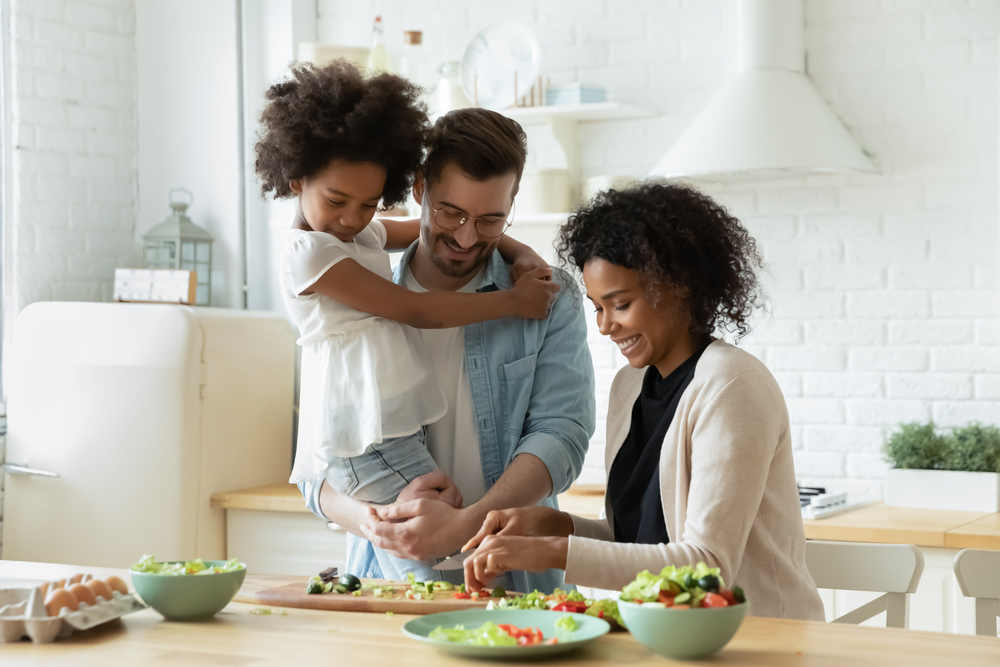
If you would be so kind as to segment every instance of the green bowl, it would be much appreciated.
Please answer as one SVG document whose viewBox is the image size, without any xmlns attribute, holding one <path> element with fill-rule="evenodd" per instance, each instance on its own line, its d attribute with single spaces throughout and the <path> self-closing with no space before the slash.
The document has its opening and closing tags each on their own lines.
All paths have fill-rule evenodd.
<svg viewBox="0 0 1000 667">
<path fill-rule="evenodd" d="M 130 571 L 133 587 L 145 603 L 160 613 L 168 620 L 201 620 L 210 618 L 220 611 L 235 597 L 246 575 L 245 563 L 241 570 L 203 575 L 165 575 Z M 205 566 L 225 566 L 225 561 L 205 560 Z"/>
<path fill-rule="evenodd" d="M 651 607 L 619 599 L 618 607 L 625 624 L 634 637 L 658 655 L 675 660 L 694 659 L 708 657 L 723 648 L 734 636 L 742 623 L 748 607 L 748 602 L 721 608 L 674 609 L 667 607 Z"/>
</svg>

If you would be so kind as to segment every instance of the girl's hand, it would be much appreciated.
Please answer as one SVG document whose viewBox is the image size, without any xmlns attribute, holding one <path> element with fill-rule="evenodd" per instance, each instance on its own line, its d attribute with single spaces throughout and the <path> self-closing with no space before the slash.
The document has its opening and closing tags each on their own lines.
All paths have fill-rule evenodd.
<svg viewBox="0 0 1000 667">
<path fill-rule="evenodd" d="M 436 470 L 432 472 L 413 479 L 399 494 L 395 503 L 401 503 L 422 498 L 425 499 L 441 501 L 457 509 L 461 509 L 463 505 L 463 498 L 461 492 L 450 477 L 440 470 Z"/>
<path fill-rule="evenodd" d="M 560 289 L 559 285 L 551 280 L 552 270 L 548 268 L 539 268 L 524 274 L 515 284 L 513 290 L 517 304 L 515 309 L 517 315 L 526 319 L 541 319 L 547 316 L 556 296 Z"/>
<path fill-rule="evenodd" d="M 496 577 L 505 572 L 516 570 L 539 572 L 552 568 L 565 569 L 568 546 L 568 537 L 533 537 L 488 535 L 482 542 L 474 554 L 465 560 L 464 567 L 466 587 L 471 591 L 479 591 Z"/>
<path fill-rule="evenodd" d="M 515 283 L 524 275 L 536 269 L 546 269 L 550 268 L 548 263 L 532 249 L 525 245 L 518 247 L 509 271 L 511 282 Z"/>
<path fill-rule="evenodd" d="M 527 507 L 490 511 L 478 533 L 462 547 L 462 552 L 479 546 L 489 535 L 522 536 L 567 536 L 572 533 L 573 527 L 572 520 L 568 514 L 546 506 Z"/>
</svg>

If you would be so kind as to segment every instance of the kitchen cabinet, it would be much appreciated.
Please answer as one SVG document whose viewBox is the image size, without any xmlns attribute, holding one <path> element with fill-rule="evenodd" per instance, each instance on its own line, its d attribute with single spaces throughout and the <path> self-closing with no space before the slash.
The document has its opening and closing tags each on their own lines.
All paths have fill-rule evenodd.
<svg viewBox="0 0 1000 667">
<path fill-rule="evenodd" d="M 313 515 L 306 507 L 297 487 L 286 482 L 236 491 L 216 494 L 211 499 L 212 507 L 224 509 L 226 513 L 226 558 L 236 557 L 247 563 L 251 571 L 260 574 L 301 575 L 313 575 L 331 566 L 343 569 L 346 562 L 346 531 L 334 524 Z"/>
</svg>

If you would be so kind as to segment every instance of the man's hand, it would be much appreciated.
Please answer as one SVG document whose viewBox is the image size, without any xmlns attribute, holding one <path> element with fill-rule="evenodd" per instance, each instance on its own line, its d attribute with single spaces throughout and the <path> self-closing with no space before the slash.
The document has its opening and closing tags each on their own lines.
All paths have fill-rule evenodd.
<svg viewBox="0 0 1000 667">
<path fill-rule="evenodd" d="M 488 535 L 482 542 L 473 555 L 466 559 L 463 565 L 467 588 L 471 591 L 480 591 L 502 573 L 515 570 L 539 572 L 552 568 L 565 569 L 568 549 L 568 537 L 529 537 Z"/>
<path fill-rule="evenodd" d="M 425 561 L 454 554 L 474 534 L 481 522 L 469 509 L 457 509 L 443 502 L 418 498 L 412 501 L 374 508 L 370 512 L 367 521 L 361 525 L 362 534 L 376 547 L 383 549 L 395 557 L 413 560 Z"/>
<path fill-rule="evenodd" d="M 463 505 L 463 500 L 461 492 L 450 477 L 439 469 L 425 475 L 418 477 L 408 484 L 399 494 L 395 502 L 399 504 L 418 499 L 434 500 L 443 502 L 457 509 L 461 509 Z"/>
</svg>

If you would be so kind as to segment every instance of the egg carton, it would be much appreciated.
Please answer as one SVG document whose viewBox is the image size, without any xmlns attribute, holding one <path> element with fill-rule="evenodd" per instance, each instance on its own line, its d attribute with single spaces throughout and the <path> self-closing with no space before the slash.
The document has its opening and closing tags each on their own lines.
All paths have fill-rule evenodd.
<svg viewBox="0 0 1000 667">
<path fill-rule="evenodd" d="M 111 601 L 99 596 L 95 605 L 80 602 L 78 611 L 72 611 L 67 607 L 62 608 L 58 616 L 49 617 L 45 609 L 44 598 L 40 585 L 28 585 L 22 581 L 20 587 L 0 587 L 0 643 L 19 641 L 27 636 L 36 644 L 53 642 L 57 637 L 68 636 L 76 630 L 85 630 L 147 607 L 132 594 L 122 594 L 113 590 Z M 89 580 L 89 575 L 82 580 Z"/>
</svg>

